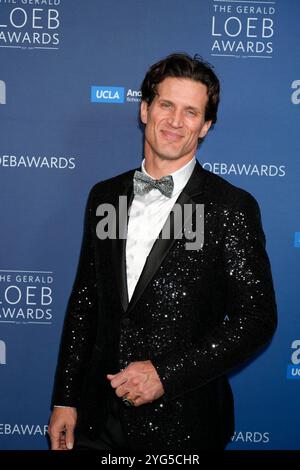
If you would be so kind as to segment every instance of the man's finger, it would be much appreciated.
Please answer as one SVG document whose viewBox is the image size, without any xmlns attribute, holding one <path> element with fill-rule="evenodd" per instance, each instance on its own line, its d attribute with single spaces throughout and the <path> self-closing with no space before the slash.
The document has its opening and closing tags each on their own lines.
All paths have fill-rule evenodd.
<svg viewBox="0 0 300 470">
<path fill-rule="evenodd" d="M 122 397 L 131 391 L 131 390 L 127 388 L 120 386 L 122 387 L 118 387 L 115 391 L 115 392 L 118 397 Z"/>
<path fill-rule="evenodd" d="M 68 426 L 66 427 L 66 431 L 65 440 L 67 449 L 69 450 L 73 449 L 74 443 L 74 427 L 70 427 Z"/>
<path fill-rule="evenodd" d="M 48 435 L 50 435 L 51 443 L 51 449 L 54 450 L 60 450 L 61 446 L 61 432 L 59 431 L 52 430 L 51 434 Z"/>
<path fill-rule="evenodd" d="M 118 374 L 107 374 L 107 378 L 109 378 L 109 380 L 110 380 L 116 376 Z"/>
<path fill-rule="evenodd" d="M 124 372 L 121 372 L 117 374 L 116 375 L 111 381 L 111 384 L 113 388 L 116 388 L 124 383 L 128 380 Z M 110 376 L 110 374 L 108 374 L 108 379 Z"/>
<path fill-rule="evenodd" d="M 136 407 L 144 404 L 147 403 L 143 398 L 139 397 L 138 396 L 135 400 L 134 398 L 134 407 Z"/>
<path fill-rule="evenodd" d="M 59 450 L 67 450 L 65 437 L 65 433 L 61 433 L 59 448 Z"/>
</svg>

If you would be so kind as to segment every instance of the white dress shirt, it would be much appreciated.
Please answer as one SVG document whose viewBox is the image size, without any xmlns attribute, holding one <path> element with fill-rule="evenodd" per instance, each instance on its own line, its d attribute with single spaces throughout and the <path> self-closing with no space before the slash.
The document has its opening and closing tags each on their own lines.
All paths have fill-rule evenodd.
<svg viewBox="0 0 300 470">
<path fill-rule="evenodd" d="M 159 190 L 154 188 L 144 195 L 135 195 L 132 202 L 129 212 L 129 217 L 127 238 L 126 245 L 126 261 L 127 283 L 129 302 L 131 298 L 146 261 L 151 249 L 174 205 L 180 193 L 186 184 L 193 171 L 196 161 L 195 157 L 182 167 L 171 174 L 174 182 L 174 189 L 170 198 L 163 195 Z M 142 160 L 141 171 L 151 178 L 153 177 L 147 173 L 145 169 L 145 160 Z"/>
</svg>

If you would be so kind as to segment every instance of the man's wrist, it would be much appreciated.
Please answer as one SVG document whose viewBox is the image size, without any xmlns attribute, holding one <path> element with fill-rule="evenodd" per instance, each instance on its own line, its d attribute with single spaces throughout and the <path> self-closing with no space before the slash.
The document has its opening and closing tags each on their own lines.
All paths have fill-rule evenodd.
<svg viewBox="0 0 300 470">
<path fill-rule="evenodd" d="M 54 408 L 57 408 L 55 407 L 60 408 L 73 408 L 73 407 L 65 405 L 54 405 Z"/>
</svg>

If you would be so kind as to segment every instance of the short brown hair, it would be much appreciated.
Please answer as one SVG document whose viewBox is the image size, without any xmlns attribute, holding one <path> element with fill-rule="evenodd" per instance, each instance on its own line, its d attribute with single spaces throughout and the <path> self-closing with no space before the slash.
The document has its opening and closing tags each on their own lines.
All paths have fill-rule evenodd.
<svg viewBox="0 0 300 470">
<path fill-rule="evenodd" d="M 163 81 L 166 77 L 184 78 L 188 78 L 195 81 L 198 81 L 207 86 L 208 98 L 205 113 L 205 121 L 211 121 L 215 123 L 217 119 L 217 112 L 220 96 L 220 83 L 210 64 L 206 62 L 197 54 L 193 57 L 185 53 L 173 53 L 151 66 L 147 72 L 141 86 L 142 100 L 146 102 L 150 105 L 156 94 L 157 85 Z"/>
</svg>

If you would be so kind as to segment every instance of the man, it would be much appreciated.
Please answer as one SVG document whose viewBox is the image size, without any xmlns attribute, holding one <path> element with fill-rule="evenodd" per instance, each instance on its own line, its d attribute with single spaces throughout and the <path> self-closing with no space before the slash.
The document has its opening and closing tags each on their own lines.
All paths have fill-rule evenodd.
<svg viewBox="0 0 300 470">
<path fill-rule="evenodd" d="M 219 81 L 210 66 L 198 58 L 182 54 L 173 54 L 149 68 L 142 85 L 141 120 L 145 127 L 144 158 L 140 171 L 131 171 L 95 185 L 90 193 L 87 205 L 83 242 L 77 274 L 67 309 L 57 370 L 53 399 L 54 408 L 49 427 L 52 449 L 73 449 L 75 428 L 77 449 L 117 450 L 198 451 L 212 449 L 224 449 L 234 431 L 232 394 L 226 374 L 249 359 L 271 339 L 276 327 L 276 307 L 269 263 L 266 252 L 258 205 L 252 196 L 202 168 L 195 158 L 196 148 L 216 120 L 219 100 Z M 106 238 L 100 234 L 102 208 L 113 207 L 116 211 L 117 237 L 113 229 Z M 200 247 L 186 246 L 190 235 L 199 231 L 201 217 L 204 231 L 204 240 Z M 176 202 L 176 208 L 193 207 L 188 218 L 182 210 L 181 237 L 175 235 L 178 219 L 173 211 Z M 120 204 L 120 196 L 127 199 L 130 207 L 128 224 L 124 231 L 124 210 Z M 171 228 L 169 239 L 162 235 L 167 226 Z M 197 211 L 197 207 L 204 207 L 204 213 Z"/>
</svg>

